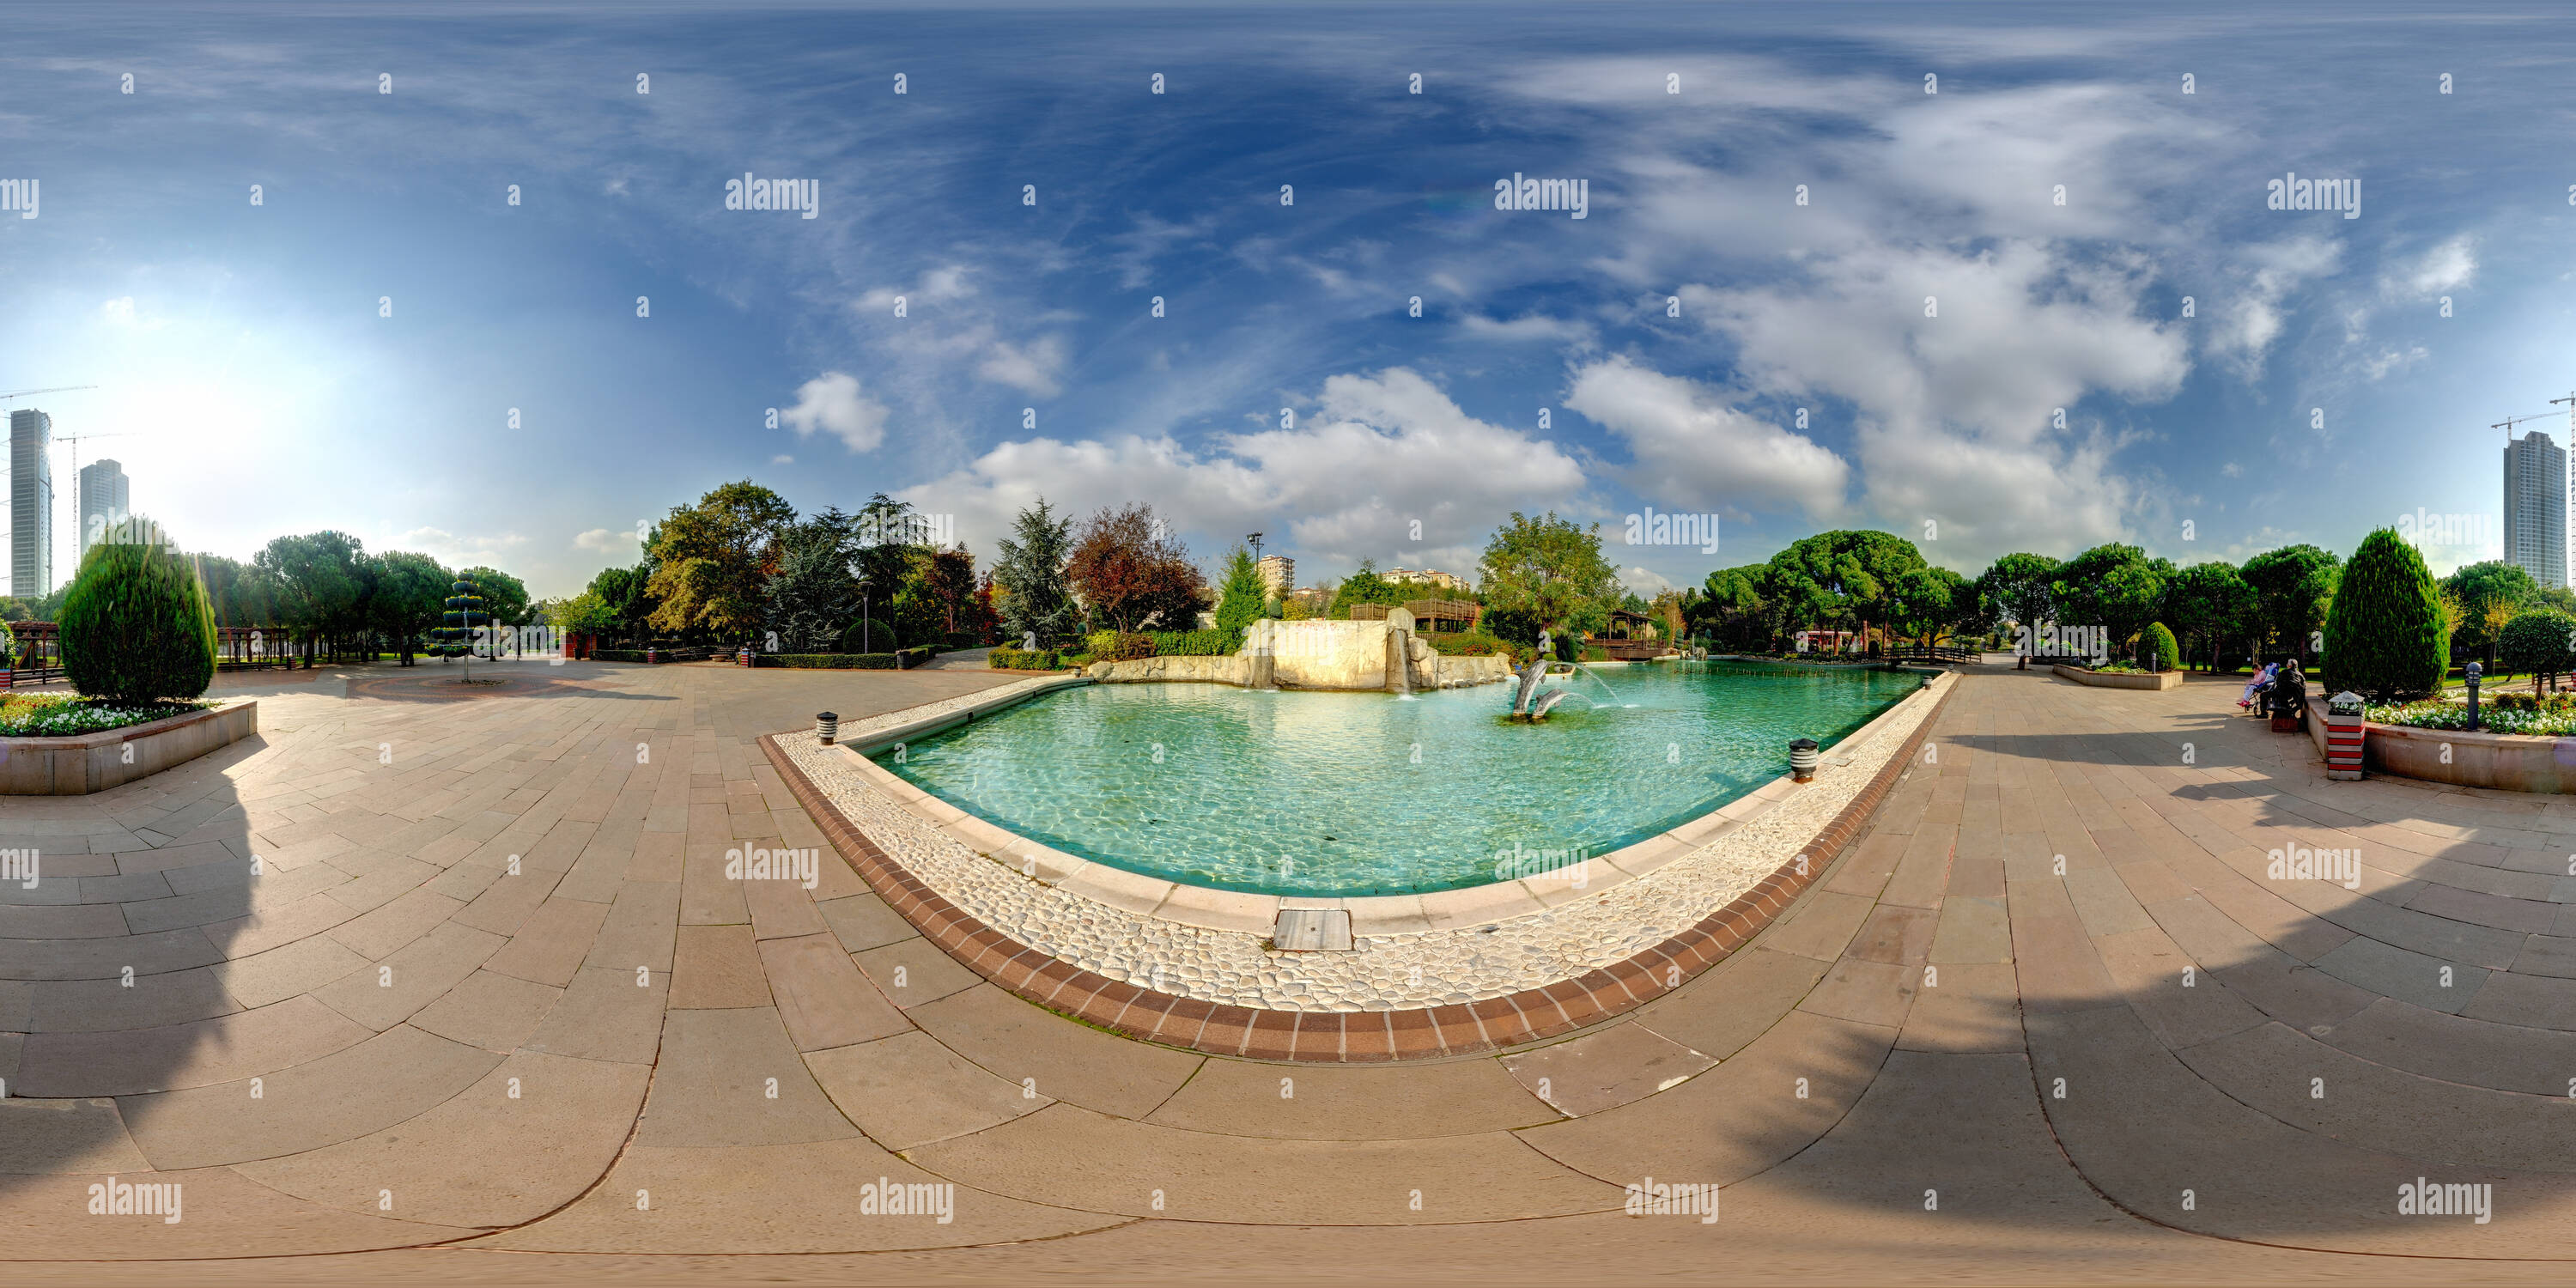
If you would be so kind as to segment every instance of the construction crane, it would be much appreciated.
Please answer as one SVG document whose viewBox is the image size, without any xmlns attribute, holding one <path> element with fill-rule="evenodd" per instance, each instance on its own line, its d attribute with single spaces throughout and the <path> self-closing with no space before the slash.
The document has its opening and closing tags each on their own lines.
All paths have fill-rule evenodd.
<svg viewBox="0 0 2576 1288">
<path fill-rule="evenodd" d="M 0 393 L 0 401 L 47 393 L 97 389 L 99 386 L 69 386 L 27 390 L 8 393 Z"/>
<path fill-rule="evenodd" d="M 2525 421 L 2567 415 L 2567 413 L 2550 412 L 2511 417 L 2490 427 L 2505 430 L 2507 440 L 2511 438 L 2511 431 L 2514 426 Z M 2565 402 L 2569 400 L 2553 400 L 2553 403 Z"/>
</svg>

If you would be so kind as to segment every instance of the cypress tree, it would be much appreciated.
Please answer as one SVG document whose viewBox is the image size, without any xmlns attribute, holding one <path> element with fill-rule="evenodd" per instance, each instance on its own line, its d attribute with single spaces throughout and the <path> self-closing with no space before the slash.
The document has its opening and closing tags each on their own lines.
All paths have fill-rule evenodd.
<svg viewBox="0 0 2576 1288">
<path fill-rule="evenodd" d="M 2417 550 L 2390 527 L 2370 532 L 2345 568 L 2324 625 L 2325 661 L 2330 687 L 2352 691 L 2381 702 L 2406 700 L 2438 691 L 2449 664 L 2449 642 L 2435 582 Z"/>
</svg>

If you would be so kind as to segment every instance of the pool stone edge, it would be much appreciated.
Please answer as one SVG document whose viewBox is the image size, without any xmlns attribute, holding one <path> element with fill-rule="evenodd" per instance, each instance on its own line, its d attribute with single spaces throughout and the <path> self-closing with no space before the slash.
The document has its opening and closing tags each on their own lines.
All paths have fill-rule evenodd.
<svg viewBox="0 0 2576 1288">
<path fill-rule="evenodd" d="M 1605 1021 L 1679 987 L 1747 944 L 1832 869 L 1915 758 L 1956 686 L 1956 674 L 1943 671 L 1843 741 L 1863 742 L 1874 727 L 1918 701 L 1929 703 L 1910 735 L 1809 843 L 1737 898 L 1654 947 L 1572 979 L 1476 1001 L 1420 1008 L 1344 1010 L 1271 1009 L 1179 996 L 1108 978 L 1015 940 L 959 908 L 887 855 L 853 824 L 781 749 L 774 733 L 758 740 L 772 765 L 850 866 L 886 903 L 955 961 L 1025 1000 L 1131 1038 L 1211 1054 L 1258 1060 L 1361 1063 L 1474 1055 L 1558 1036 Z M 988 699 L 990 711 L 1062 686 L 1053 684 Z M 1130 887 L 1100 901 L 1132 911 L 1143 890 Z M 850 758 L 954 812 L 853 752 Z M 1032 844 L 957 810 L 961 818 L 1026 846 Z M 1134 881 L 1174 884 L 1108 868 Z M 1089 896 L 1092 890 L 1070 883 L 1063 888 Z M 910 810 L 915 801 L 887 791 Z M 1275 904 L 1278 897 L 1238 895 Z M 1104 866 L 1060 855 L 1091 869 Z"/>
</svg>

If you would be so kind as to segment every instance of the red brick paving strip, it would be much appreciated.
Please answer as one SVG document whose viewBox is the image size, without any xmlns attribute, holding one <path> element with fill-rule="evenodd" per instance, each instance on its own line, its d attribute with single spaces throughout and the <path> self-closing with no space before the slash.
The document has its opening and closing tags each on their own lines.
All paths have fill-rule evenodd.
<svg viewBox="0 0 2576 1288">
<path fill-rule="evenodd" d="M 1170 995 L 1106 978 L 1019 943 L 953 905 L 891 859 L 825 798 L 768 735 L 757 740 L 773 765 L 842 856 L 885 902 L 958 963 L 1027 1001 L 1131 1038 L 1212 1054 L 1272 1061 L 1377 1062 L 1455 1057 L 1519 1045 L 1601 1023 L 1686 982 L 1744 946 L 1823 875 L 1860 832 L 1929 735 L 1950 694 L 1945 692 L 1900 750 L 1804 850 L 1805 875 L 1793 858 L 1745 894 L 1654 948 L 1572 980 L 1470 1004 L 1393 1011 L 1307 1012 L 1251 1008 Z"/>
</svg>

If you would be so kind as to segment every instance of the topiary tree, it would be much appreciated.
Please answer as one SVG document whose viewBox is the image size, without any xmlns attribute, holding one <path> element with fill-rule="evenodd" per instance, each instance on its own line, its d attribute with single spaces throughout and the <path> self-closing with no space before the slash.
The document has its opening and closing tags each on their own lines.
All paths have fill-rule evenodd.
<svg viewBox="0 0 2576 1288">
<path fill-rule="evenodd" d="M 2151 670 L 2158 672 L 2174 670 L 2180 666 L 2181 658 L 2179 646 L 2173 633 L 2161 622 L 2150 623 L 2145 635 Z"/>
<path fill-rule="evenodd" d="M 134 705 L 196 698 L 208 688 L 216 669 L 216 637 L 210 598 L 191 563 L 165 546 L 100 543 L 86 553 L 57 618 L 65 674 L 81 694 Z"/>
<path fill-rule="evenodd" d="M 2576 661 L 2576 648 L 2571 648 L 2571 640 L 2576 640 L 2576 618 L 2554 609 L 2527 609 L 2510 620 L 2498 634 L 2496 642 L 2496 663 L 2508 673 L 2532 675 L 2536 694 L 2544 681 L 2567 673 Z"/>
<path fill-rule="evenodd" d="M 469 659 L 464 678 L 470 679 L 470 660 L 477 629 L 491 622 L 478 582 L 461 573 L 451 588 L 451 595 L 443 601 L 443 624 L 438 631 L 440 655 L 448 658 L 465 657 Z"/>
<path fill-rule="evenodd" d="M 2438 691 L 2448 666 L 2450 642 L 2437 586 L 2418 551 L 2390 527 L 2370 532 L 2344 569 L 2325 622 L 2325 660 L 2333 687 L 2359 693 L 2379 701 L 2405 700 Z"/>
</svg>

